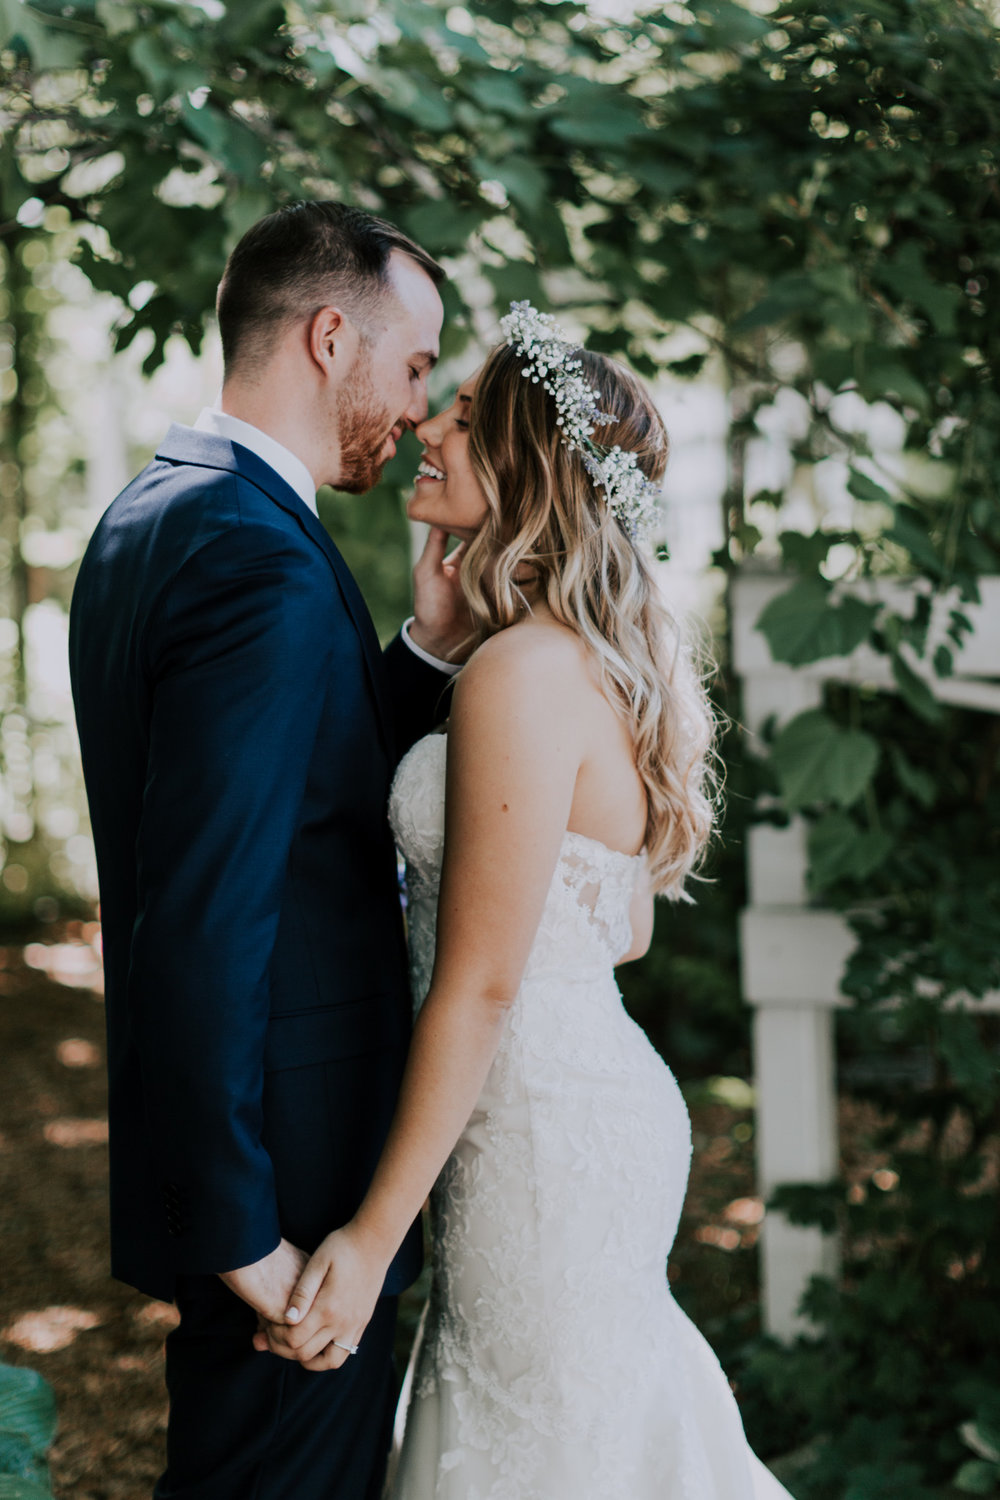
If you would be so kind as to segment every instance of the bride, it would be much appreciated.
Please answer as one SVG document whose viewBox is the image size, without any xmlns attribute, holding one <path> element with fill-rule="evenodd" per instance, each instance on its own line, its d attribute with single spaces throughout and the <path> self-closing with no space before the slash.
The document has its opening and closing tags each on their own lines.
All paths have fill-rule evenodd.
<svg viewBox="0 0 1000 1500">
<path fill-rule="evenodd" d="M 431 1189 L 435 1249 L 433 1290 L 414 1370 L 404 1436 L 387 1493 L 402 1500 L 791 1500 L 749 1449 L 729 1385 L 709 1346 L 672 1299 L 665 1269 L 684 1198 L 691 1150 L 689 1118 L 675 1078 L 622 1007 L 613 967 L 646 951 L 652 933 L 654 892 L 678 899 L 711 833 L 711 710 L 655 588 L 638 542 L 667 459 L 663 423 L 639 382 L 608 359 L 574 349 L 548 317 L 521 303 L 502 321 L 506 338 L 447 410 L 416 429 L 426 448 L 409 514 L 466 540 L 462 571 L 478 645 L 456 682 L 447 732 L 419 740 L 399 765 L 389 811 L 406 864 L 414 996 L 421 1004 L 395 1122 L 367 1196 L 352 1221 L 329 1236 L 302 1275 L 283 1332 L 309 1369 L 337 1368 L 363 1336 L 390 1260 Z"/>
</svg>

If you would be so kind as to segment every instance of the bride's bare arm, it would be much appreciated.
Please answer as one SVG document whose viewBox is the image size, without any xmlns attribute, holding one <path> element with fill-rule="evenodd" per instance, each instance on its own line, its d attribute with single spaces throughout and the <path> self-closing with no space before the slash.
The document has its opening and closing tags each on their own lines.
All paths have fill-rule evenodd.
<svg viewBox="0 0 1000 1500">
<path fill-rule="evenodd" d="M 323 1353 L 332 1337 L 356 1344 L 370 1317 L 389 1264 L 473 1111 L 494 1057 L 534 939 L 569 815 L 581 754 L 580 692 L 565 645 L 555 633 L 528 628 L 499 635 L 482 648 L 457 682 L 449 731 L 445 848 L 435 965 L 430 991 L 418 1017 L 394 1122 L 368 1194 L 351 1223 L 326 1239 L 303 1274 L 291 1304 L 301 1313 L 297 1326 L 271 1331 L 271 1348 L 316 1369 L 335 1368 L 348 1356 L 336 1349 Z"/>
</svg>

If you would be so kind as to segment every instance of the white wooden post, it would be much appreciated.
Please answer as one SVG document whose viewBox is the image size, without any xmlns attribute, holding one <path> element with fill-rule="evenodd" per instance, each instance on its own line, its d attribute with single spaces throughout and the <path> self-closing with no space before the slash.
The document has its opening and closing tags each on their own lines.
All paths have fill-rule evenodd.
<svg viewBox="0 0 1000 1500">
<path fill-rule="evenodd" d="M 798 817 L 785 830 L 759 824 L 747 831 L 748 905 L 741 917 L 742 992 L 755 1011 L 753 1036 L 757 1113 L 757 1163 L 760 1188 L 765 1197 L 782 1182 L 823 1182 L 835 1175 L 838 1161 L 833 1011 L 844 1002 L 838 990 L 844 965 L 853 947 L 853 936 L 840 915 L 810 905 L 806 882 L 805 826 Z M 771 716 L 778 724 L 820 703 L 826 680 L 862 681 L 890 690 L 895 686 L 886 659 L 864 646 L 847 658 L 829 659 L 796 670 L 774 662 L 756 623 L 766 603 L 790 584 L 785 575 L 748 572 L 735 581 L 731 600 L 734 666 L 743 683 L 743 722 L 752 745 Z M 766 1216 L 762 1238 L 762 1289 L 764 1324 L 768 1331 L 786 1339 L 809 1328 L 796 1309 L 811 1275 L 837 1271 L 837 1243 L 817 1229 L 792 1226 L 776 1214 Z M 956 660 L 956 676 L 927 682 L 938 697 L 953 704 L 1000 710 L 1000 578 L 982 580 L 983 605 L 968 609 L 976 628 Z M 902 604 L 912 586 L 893 579 L 864 586 L 868 596 Z M 980 1008 L 1000 1009 L 999 993 L 980 1002 Z M 939 617 L 953 603 L 939 600 Z"/>
</svg>

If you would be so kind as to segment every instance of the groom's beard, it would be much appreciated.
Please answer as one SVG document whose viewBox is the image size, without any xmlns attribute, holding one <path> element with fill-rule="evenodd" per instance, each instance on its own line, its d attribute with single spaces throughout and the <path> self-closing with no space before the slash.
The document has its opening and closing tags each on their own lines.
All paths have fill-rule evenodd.
<svg viewBox="0 0 1000 1500">
<path fill-rule="evenodd" d="M 341 424 L 340 477 L 335 487 L 347 493 L 360 494 L 372 489 L 379 481 L 387 459 L 379 459 L 394 424 L 393 416 L 378 401 L 369 372 L 364 370 L 353 387 L 349 405 L 343 410 Z"/>
</svg>

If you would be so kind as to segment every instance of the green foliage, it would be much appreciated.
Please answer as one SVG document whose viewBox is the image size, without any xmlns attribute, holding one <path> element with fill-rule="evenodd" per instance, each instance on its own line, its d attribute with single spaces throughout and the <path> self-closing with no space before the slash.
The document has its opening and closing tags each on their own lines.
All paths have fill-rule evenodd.
<svg viewBox="0 0 1000 1500">
<path fill-rule="evenodd" d="M 47 1382 L 33 1370 L 0 1364 L 0 1500 L 52 1500 L 45 1455 L 55 1435 L 57 1423 L 55 1397 Z"/>
<path fill-rule="evenodd" d="M 796 1478 L 804 1500 L 843 1500 L 844 1494 L 930 1495 L 961 1473 L 964 1488 L 991 1480 L 988 1446 L 996 1438 L 1000 1381 L 1000 1216 L 997 1212 L 996 1160 L 1000 1139 L 1000 1017 L 975 1010 L 976 998 L 1000 987 L 1000 758 L 996 727 L 986 736 L 974 711 L 946 710 L 934 734 L 904 701 L 836 690 L 826 708 L 833 720 L 856 715 L 859 730 L 885 749 L 869 791 L 887 848 L 873 868 L 829 867 L 823 899 L 846 912 L 858 939 L 843 985 L 855 1004 L 840 1016 L 839 1051 L 853 1098 L 870 1109 L 870 1166 L 863 1181 L 781 1187 L 772 1203 L 793 1221 L 838 1231 L 844 1262 L 838 1282 L 814 1280 L 804 1306 L 823 1333 L 778 1353 L 765 1345 L 745 1350 L 739 1380 L 750 1437 L 807 1445 L 811 1456 Z M 863 816 L 855 807 L 834 815 L 864 838 Z M 774 1402 L 781 1407 L 781 1432 L 775 1433 Z"/>
<path fill-rule="evenodd" d="M 0 153 L 0 223 L 46 235 L 28 200 L 57 208 L 78 231 L 83 270 L 124 303 L 118 343 L 144 335 L 152 369 L 172 332 L 197 347 L 224 253 L 257 214 L 300 195 L 343 198 L 383 210 L 460 268 L 468 249 L 499 303 L 522 294 L 584 310 L 593 346 L 626 353 L 640 370 L 695 376 L 711 363 L 728 383 L 732 404 L 726 567 L 754 553 L 786 562 L 797 578 L 760 620 L 775 659 L 797 667 L 868 644 L 889 659 L 898 695 L 892 702 L 845 691 L 783 729 L 764 773 L 786 807 L 808 817 L 812 889 L 849 913 L 859 942 L 849 965 L 841 1050 L 876 1069 L 862 1090 L 882 1118 L 875 1145 L 895 1186 L 785 1192 L 781 1202 L 800 1219 L 838 1226 L 846 1249 L 842 1281 L 814 1285 L 808 1305 L 822 1335 L 790 1351 L 749 1345 L 739 1378 L 749 1425 L 764 1451 L 808 1441 L 802 1500 L 919 1500 L 954 1478 L 970 1493 L 989 1493 L 1000 1341 L 995 1155 L 999 1135 L 996 1024 L 967 1003 L 998 984 L 997 740 L 994 723 L 940 706 L 932 679 L 951 673 L 981 576 L 1000 569 L 1000 339 L 998 173 L 1000 40 L 991 10 L 970 0 L 786 0 L 765 17 L 729 0 L 596 21 L 582 3 L 473 0 L 464 9 L 436 3 L 308 0 L 228 6 L 221 18 L 171 0 L 21 6 L 2 0 L 8 47 L 1 104 L 9 124 Z M 693 922 L 682 911 L 631 984 L 643 1020 L 663 986 L 676 998 L 661 1046 L 695 1063 L 712 1057 L 706 1014 L 735 1053 L 744 1045 L 726 883 L 738 879 L 724 857 Z M 803 417 L 793 447 L 799 488 L 832 473 L 854 506 L 849 528 L 793 528 L 781 493 L 746 491 L 744 453 L 790 393 Z M 393 600 L 404 550 L 387 507 L 383 550 L 365 557 L 370 502 L 339 501 L 337 528 L 362 565 L 385 566 Z M 896 413 L 902 458 L 886 465 L 872 447 L 871 407 Z M 882 574 L 911 579 L 909 608 L 873 605 L 868 580 Z M 448 351 L 459 354 L 471 320 L 453 292 Z M 946 638 L 931 633 L 932 604 L 947 598 Z M 908 1082 L 891 1066 L 902 1054 L 918 1065 Z M 136 281 L 153 283 L 148 300 L 128 298 Z"/>
</svg>

